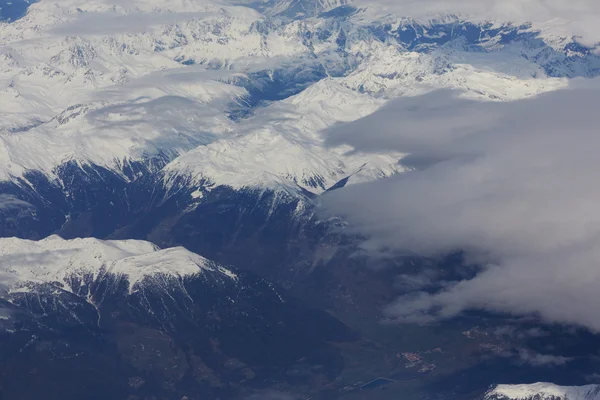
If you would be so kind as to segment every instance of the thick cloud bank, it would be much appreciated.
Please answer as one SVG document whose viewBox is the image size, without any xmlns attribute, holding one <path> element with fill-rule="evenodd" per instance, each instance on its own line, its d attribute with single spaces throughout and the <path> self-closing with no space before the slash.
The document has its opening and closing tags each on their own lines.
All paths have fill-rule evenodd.
<svg viewBox="0 0 600 400">
<path fill-rule="evenodd" d="M 595 81 L 575 82 L 571 89 L 546 94 L 533 99 L 504 103 L 478 102 L 462 99 L 453 92 L 435 92 L 421 97 L 399 99 L 364 119 L 332 129 L 328 140 L 333 144 L 348 143 L 361 152 L 393 148 L 409 154 L 403 161 L 414 171 L 385 180 L 335 191 L 324 197 L 324 206 L 328 212 L 344 216 L 352 228 L 371 237 L 364 245 L 373 251 L 394 250 L 415 252 L 425 256 L 441 255 L 462 249 L 485 269 L 473 279 L 450 284 L 436 294 L 420 293 L 400 300 L 389 308 L 390 315 L 405 320 L 451 317 L 467 309 L 482 309 L 519 314 L 537 314 L 550 321 L 579 324 L 600 331 L 600 125 L 600 85 Z"/>
</svg>

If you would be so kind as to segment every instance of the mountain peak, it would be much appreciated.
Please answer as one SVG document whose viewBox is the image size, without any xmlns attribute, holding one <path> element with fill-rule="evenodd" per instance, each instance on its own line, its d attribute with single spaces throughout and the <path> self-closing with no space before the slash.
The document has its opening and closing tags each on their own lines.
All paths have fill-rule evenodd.
<svg viewBox="0 0 600 400">
<path fill-rule="evenodd" d="M 141 240 L 102 240 L 90 238 L 66 240 L 54 235 L 39 241 L 33 241 L 14 238 L 0 238 L 0 285 L 11 291 L 27 291 L 31 284 L 48 284 L 57 285 L 63 290 L 72 292 L 71 281 L 74 276 L 81 278 L 88 276 L 95 280 L 107 275 L 113 275 L 127 280 L 130 292 L 146 279 L 158 276 L 181 279 L 208 271 L 219 273 L 230 279 L 236 279 L 236 275 L 227 269 L 181 247 L 160 250 L 156 245 Z"/>
<path fill-rule="evenodd" d="M 600 385 L 568 386 L 561 386 L 550 383 L 542 382 L 537 383 L 513 385 L 498 385 L 487 393 L 485 397 L 486 400 L 596 400 L 600 399 Z"/>
</svg>

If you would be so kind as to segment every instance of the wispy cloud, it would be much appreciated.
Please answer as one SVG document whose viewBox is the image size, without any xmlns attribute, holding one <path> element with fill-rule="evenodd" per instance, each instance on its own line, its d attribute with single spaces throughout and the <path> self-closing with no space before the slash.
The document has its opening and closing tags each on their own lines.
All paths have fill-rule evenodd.
<svg viewBox="0 0 600 400">
<path fill-rule="evenodd" d="M 119 14 L 108 12 L 82 12 L 79 16 L 68 22 L 55 27 L 49 32 L 57 35 L 74 36 L 99 35 L 122 33 L 138 33 L 149 32 L 161 26 L 176 23 L 180 23 L 197 19 L 203 19 L 217 14 L 213 12 L 156 12 L 144 13 L 138 12 L 127 14 Z"/>
<path fill-rule="evenodd" d="M 535 367 L 547 367 L 563 365 L 573 360 L 571 358 L 562 356 L 546 354 L 542 354 L 534 352 L 524 349 L 519 349 L 517 353 L 519 358 L 520 362 L 524 364 L 528 364 Z"/>
</svg>

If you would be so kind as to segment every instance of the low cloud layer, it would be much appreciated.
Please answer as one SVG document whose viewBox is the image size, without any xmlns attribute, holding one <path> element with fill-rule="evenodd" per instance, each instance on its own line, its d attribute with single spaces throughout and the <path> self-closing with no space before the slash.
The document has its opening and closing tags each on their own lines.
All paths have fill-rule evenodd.
<svg viewBox="0 0 600 400">
<path fill-rule="evenodd" d="M 352 230 L 369 236 L 364 247 L 373 252 L 412 252 L 425 256 L 440 256 L 459 250 L 465 251 L 470 261 L 483 265 L 483 269 L 474 279 L 448 283 L 442 291 L 433 294 L 422 292 L 400 299 L 387 310 L 390 316 L 404 321 L 420 321 L 451 317 L 471 308 L 518 314 L 536 314 L 549 321 L 582 325 L 600 332 L 600 291 L 600 187 L 598 183 L 600 167 L 600 129 L 598 121 L 600 83 L 592 81 L 576 81 L 572 88 L 521 101 L 503 103 L 477 102 L 460 98 L 457 93 L 442 91 L 415 98 L 399 99 L 367 118 L 333 128 L 329 134 L 330 145 L 350 144 L 358 151 L 376 152 L 380 149 L 395 149 L 410 154 L 403 160 L 413 171 L 385 180 L 335 191 L 324 197 L 324 206 L 328 213 L 343 215 Z"/>
<path fill-rule="evenodd" d="M 162 25 L 184 22 L 196 19 L 201 19 L 216 15 L 215 13 L 207 12 L 189 12 L 171 13 L 165 12 L 143 13 L 134 13 L 121 15 L 109 13 L 90 12 L 83 13 L 77 18 L 64 24 L 58 26 L 50 31 L 54 34 L 68 36 L 102 35 L 120 33 L 139 33 L 151 31 Z"/>
</svg>

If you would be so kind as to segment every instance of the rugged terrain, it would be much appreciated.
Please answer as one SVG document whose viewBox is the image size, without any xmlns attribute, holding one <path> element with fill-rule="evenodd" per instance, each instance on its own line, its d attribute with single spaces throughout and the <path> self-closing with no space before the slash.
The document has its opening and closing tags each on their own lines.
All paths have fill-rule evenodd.
<svg viewBox="0 0 600 400">
<path fill-rule="evenodd" d="M 409 398 L 538 398 L 527 388 L 527 397 L 512 397 L 502 386 L 485 395 L 491 384 L 548 381 L 577 386 L 590 380 L 599 363 L 588 350 L 600 347 L 596 335 L 499 315 L 472 315 L 442 324 L 398 326 L 385 321 L 380 309 L 408 290 L 397 276 L 428 268 L 436 274 L 456 275 L 460 257 L 435 261 L 410 256 L 395 260 L 372 260 L 357 252 L 358 237 L 345 233 L 343 220 L 324 218 L 318 208 L 321 196 L 329 191 L 406 172 L 396 151 L 363 154 L 328 142 L 328 129 L 374 112 L 391 99 L 446 88 L 481 101 L 506 101 L 531 97 L 600 75 L 600 57 L 557 26 L 468 20 L 458 15 L 439 15 L 425 20 L 381 13 L 344 1 L 174 2 L 43 0 L 33 4 L 13 2 L 0 8 L 0 178 L 0 395 L 1 399 L 54 398 L 237 398 L 269 389 L 316 399 L 391 399 L 402 393 Z"/>
</svg>

